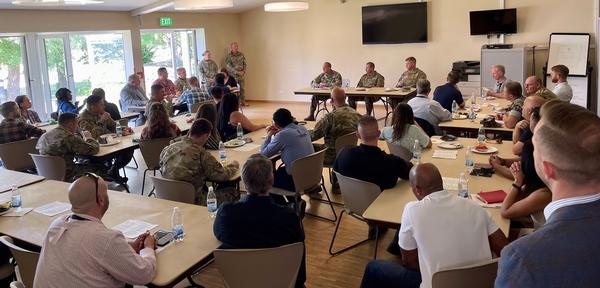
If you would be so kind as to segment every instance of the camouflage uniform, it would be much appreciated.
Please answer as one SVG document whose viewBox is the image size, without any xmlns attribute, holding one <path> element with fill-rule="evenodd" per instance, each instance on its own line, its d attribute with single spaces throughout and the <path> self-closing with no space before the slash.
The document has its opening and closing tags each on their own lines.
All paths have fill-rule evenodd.
<svg viewBox="0 0 600 288">
<path fill-rule="evenodd" d="M 324 165 L 332 165 L 336 157 L 335 142 L 338 137 L 357 131 L 358 122 L 361 117 L 354 109 L 347 105 L 338 108 L 328 114 L 316 124 L 315 128 L 311 133 L 311 139 L 314 141 L 324 137 L 327 150 L 325 154 Z"/>
<path fill-rule="evenodd" d="M 69 181 L 75 176 L 87 171 L 94 171 L 96 167 L 88 165 L 77 165 L 73 162 L 75 155 L 95 155 L 99 150 L 99 143 L 92 139 L 85 140 L 64 128 L 60 126 L 43 134 L 38 141 L 36 148 L 41 155 L 60 156 L 66 161 L 66 175 L 65 179 Z"/>
<path fill-rule="evenodd" d="M 364 74 L 358 82 L 357 87 L 371 88 L 374 87 L 384 87 L 384 77 L 380 74 L 375 71 L 372 75 Z M 378 101 L 381 99 L 378 97 L 364 97 L 364 99 L 366 106 L 366 114 L 371 115 L 373 108 L 373 103 Z M 356 102 L 363 100 L 363 99 L 353 97 L 349 97 L 348 102 L 352 108 L 356 109 Z"/>
<path fill-rule="evenodd" d="M 181 94 L 182 93 L 187 90 L 191 89 L 191 86 L 189 82 L 189 79 L 182 79 L 178 78 L 175 83 L 176 89 L 177 92 Z"/>
<path fill-rule="evenodd" d="M 539 96 L 545 99 L 546 101 L 555 100 L 559 99 L 557 95 L 555 94 L 550 90 L 544 87 L 543 87 L 536 91 L 534 95 Z"/>
<path fill-rule="evenodd" d="M 102 135 L 111 133 L 115 133 L 116 129 L 116 123 L 113 119 L 102 120 L 100 116 L 92 115 L 87 109 L 78 115 L 78 124 L 82 129 L 90 132 L 93 138 L 98 139 Z"/>
<path fill-rule="evenodd" d="M 396 87 L 408 87 L 415 88 L 416 86 L 417 81 L 421 79 L 427 79 L 427 77 L 425 73 L 421 70 L 418 68 L 413 69 L 415 70 L 408 70 L 403 73 L 400 77 L 396 85 Z M 391 98 L 392 109 L 393 109 L 402 101 L 399 99 L 395 98 Z"/>
<path fill-rule="evenodd" d="M 226 68 L 230 76 L 234 77 L 238 83 L 240 87 L 239 97 L 241 105 L 245 105 L 245 89 L 244 82 L 245 74 L 247 66 L 246 62 L 245 57 L 241 52 L 234 53 L 230 52 L 226 58 Z M 244 74 L 240 76 L 235 73 L 239 71 L 243 72 Z"/>
<path fill-rule="evenodd" d="M 522 108 L 524 104 L 525 97 L 521 96 L 513 101 L 507 110 L 508 115 L 517 118 L 518 120 L 519 121 L 523 119 L 522 110 Z"/>
<path fill-rule="evenodd" d="M 205 181 L 228 181 L 237 173 L 238 168 L 230 164 L 224 167 L 207 151 L 202 147 L 193 142 L 191 138 L 187 137 L 182 137 L 179 139 L 172 141 L 170 145 L 163 149 L 160 155 L 160 161 L 161 173 L 164 178 L 192 183 L 196 190 L 196 202 L 202 205 L 206 206 L 206 196 Z M 216 193 L 218 204 L 238 201 L 240 197 L 239 191 L 231 188 L 226 190 L 217 190 Z"/>
<path fill-rule="evenodd" d="M 326 87 L 341 87 L 342 83 L 342 78 L 341 74 L 334 70 L 331 70 L 331 73 L 327 74 L 328 73 L 322 73 L 317 76 L 313 81 L 314 84 L 322 84 Z M 319 96 L 313 95 L 311 99 L 311 103 L 309 115 L 305 120 L 315 121 L 315 116 L 314 114 L 317 107 L 319 101 L 327 100 L 330 96 Z"/>
<path fill-rule="evenodd" d="M 216 75 L 219 71 L 218 70 L 218 66 L 214 60 L 210 59 L 208 60 L 202 60 L 199 65 L 199 71 L 202 77 L 202 81 L 207 84 L 213 81 Z"/>
</svg>

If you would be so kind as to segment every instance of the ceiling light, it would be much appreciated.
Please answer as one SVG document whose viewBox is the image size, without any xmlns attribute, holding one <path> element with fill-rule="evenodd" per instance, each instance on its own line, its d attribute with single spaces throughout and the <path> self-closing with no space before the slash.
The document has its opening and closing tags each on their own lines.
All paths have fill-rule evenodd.
<svg viewBox="0 0 600 288">
<path fill-rule="evenodd" d="M 233 0 L 179 0 L 175 2 L 175 10 L 204 10 L 217 9 L 228 8 L 233 7 Z"/>
<path fill-rule="evenodd" d="M 304 1 L 297 1 L 293 2 L 274 2 L 266 3 L 264 6 L 264 10 L 267 12 L 288 12 L 297 11 L 308 10 L 309 8 L 309 3 Z"/>
<path fill-rule="evenodd" d="M 104 1 L 98 0 L 16 0 L 12 1 L 12 5 L 31 6 L 57 6 L 74 5 L 78 5 L 99 4 L 104 3 Z"/>
</svg>

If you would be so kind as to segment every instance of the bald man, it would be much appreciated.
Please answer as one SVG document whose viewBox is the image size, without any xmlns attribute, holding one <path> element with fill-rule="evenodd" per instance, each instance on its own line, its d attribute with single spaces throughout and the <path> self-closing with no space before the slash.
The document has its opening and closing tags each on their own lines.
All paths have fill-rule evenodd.
<svg viewBox="0 0 600 288">
<path fill-rule="evenodd" d="M 43 244 L 34 280 L 34 287 L 122 287 L 126 284 L 143 285 L 148 283 L 154 278 L 156 271 L 155 240 L 153 236 L 146 233 L 139 236 L 135 241 L 128 243 L 121 232 L 106 227 L 101 221 L 110 205 L 105 180 L 93 174 L 86 173 L 71 184 L 69 188 L 68 195 L 73 214 L 61 216 L 54 220 L 50 226 Z"/>
<path fill-rule="evenodd" d="M 531 76 L 526 79 L 524 83 L 526 94 L 526 96 L 531 96 L 535 95 L 543 98 L 547 101 L 552 100 L 559 99 L 557 95 L 545 87 L 543 87 L 542 79 L 537 76 Z"/>
<path fill-rule="evenodd" d="M 540 96 L 534 96 L 530 96 L 525 99 L 522 110 L 522 115 L 524 119 L 517 123 L 514 129 L 513 134 L 513 154 L 520 155 L 523 147 L 523 143 L 527 142 L 533 137 L 533 133 L 530 127 L 531 113 L 535 107 L 540 107 L 546 103 L 546 100 Z"/>
<path fill-rule="evenodd" d="M 412 168 L 409 175 L 411 188 L 418 201 L 409 202 L 405 206 L 398 238 L 402 256 L 402 266 L 393 262 L 377 260 L 369 262 L 366 268 L 361 287 L 431 287 L 431 279 L 433 274 L 447 267 L 457 267 L 492 259 L 493 253 L 499 255 L 501 250 L 508 243 L 506 237 L 490 217 L 485 210 L 471 200 L 457 197 L 443 189 L 443 182 L 439 171 L 433 164 L 423 163 Z"/>
<path fill-rule="evenodd" d="M 334 108 L 332 112 L 327 114 L 316 124 L 315 128 L 311 133 L 311 138 L 313 142 L 324 137 L 326 143 L 319 148 L 327 148 L 324 161 L 324 165 L 332 165 L 336 157 L 335 142 L 339 137 L 356 131 L 359 119 L 361 118 L 360 114 L 346 103 L 346 95 L 344 90 L 336 86 L 331 93 L 331 101 Z"/>
</svg>

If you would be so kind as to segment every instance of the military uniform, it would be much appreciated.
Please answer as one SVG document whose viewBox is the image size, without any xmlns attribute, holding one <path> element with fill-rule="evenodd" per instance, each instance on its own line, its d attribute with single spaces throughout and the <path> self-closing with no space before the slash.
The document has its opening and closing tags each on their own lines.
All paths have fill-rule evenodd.
<svg viewBox="0 0 600 288">
<path fill-rule="evenodd" d="M 555 94 L 550 90 L 544 87 L 543 87 L 536 91 L 534 95 L 539 96 L 545 99 L 546 101 L 555 100 L 559 99 L 557 95 Z"/>
<path fill-rule="evenodd" d="M 111 133 L 115 133 L 116 129 L 116 122 L 111 119 L 101 119 L 101 116 L 91 114 L 87 109 L 78 115 L 78 124 L 82 129 L 87 131 L 91 133 L 93 138 L 98 139 L 102 135 Z"/>
<path fill-rule="evenodd" d="M 180 94 L 187 90 L 191 89 L 191 86 L 189 82 L 189 79 L 182 79 L 178 78 L 175 83 L 176 89 L 176 91 Z"/>
<path fill-rule="evenodd" d="M 239 97 L 242 105 L 245 105 L 245 86 L 244 84 L 245 74 L 247 66 L 244 54 L 240 52 L 234 53 L 230 52 L 226 58 L 226 68 L 230 76 L 234 77 L 238 83 L 240 87 Z M 240 70 L 244 74 L 240 75 L 235 74 Z"/>
<path fill-rule="evenodd" d="M 218 66 L 214 60 L 210 59 L 208 60 L 202 60 L 199 65 L 199 71 L 202 77 L 202 82 L 208 84 L 215 80 L 214 79 L 216 75 L 219 71 L 218 70 Z"/>
<path fill-rule="evenodd" d="M 384 87 L 384 77 L 380 74 L 375 71 L 372 75 L 364 74 L 360 79 L 356 87 L 372 88 L 373 87 Z M 366 106 L 366 114 L 371 115 L 373 108 L 373 103 L 378 101 L 381 99 L 378 97 L 364 97 L 364 99 Z M 353 97 L 349 97 L 348 101 L 350 106 L 356 110 L 356 102 L 363 100 L 358 98 Z"/>
<path fill-rule="evenodd" d="M 66 163 L 66 175 L 65 179 L 69 181 L 75 176 L 87 171 L 97 172 L 93 165 L 77 165 L 73 162 L 75 155 L 95 155 L 99 150 L 99 143 L 95 140 L 91 139 L 85 140 L 64 128 L 60 126 L 43 134 L 38 141 L 36 148 L 41 155 L 46 155 L 62 157 Z"/>
<path fill-rule="evenodd" d="M 317 85 L 323 84 L 324 87 L 341 87 L 342 83 L 342 77 L 340 73 L 334 70 L 331 70 L 331 73 L 322 73 L 317 76 L 312 82 Z M 309 115 L 305 120 L 310 121 L 315 121 L 315 116 L 314 114 L 317 107 L 319 101 L 327 100 L 330 96 L 319 96 L 313 95 L 311 99 L 311 103 Z"/>
<path fill-rule="evenodd" d="M 408 70 L 403 73 L 400 77 L 396 85 L 396 87 L 408 87 L 415 88 L 418 80 L 423 79 L 427 79 L 427 77 L 425 73 L 421 70 L 418 68 L 413 69 L 415 70 Z M 392 109 L 393 109 L 402 101 L 396 98 L 391 98 Z"/>
<path fill-rule="evenodd" d="M 238 172 L 238 168 L 230 164 L 224 167 L 207 151 L 202 147 L 193 142 L 191 138 L 187 137 L 172 141 L 170 145 L 163 149 L 160 155 L 160 163 L 162 175 L 164 178 L 192 183 L 196 190 L 196 202 L 202 205 L 206 206 L 206 196 L 205 181 L 228 181 Z M 239 191 L 232 189 L 215 191 L 219 205 L 226 202 L 236 202 L 240 197 Z"/>
<path fill-rule="evenodd" d="M 523 118 L 522 112 L 522 108 L 524 104 L 524 99 L 525 101 L 526 97 L 522 96 L 513 101 L 509 107 L 508 106 L 507 112 L 509 116 L 512 116 L 518 119 L 518 121 L 522 120 Z"/>
<path fill-rule="evenodd" d="M 328 114 L 316 124 L 315 128 L 311 133 L 311 139 L 314 141 L 324 137 L 325 146 L 328 148 L 325 154 L 324 165 L 332 165 L 335 159 L 337 151 L 335 149 L 335 141 L 339 137 L 356 131 L 361 115 L 354 109 L 347 105 L 338 108 Z"/>
</svg>

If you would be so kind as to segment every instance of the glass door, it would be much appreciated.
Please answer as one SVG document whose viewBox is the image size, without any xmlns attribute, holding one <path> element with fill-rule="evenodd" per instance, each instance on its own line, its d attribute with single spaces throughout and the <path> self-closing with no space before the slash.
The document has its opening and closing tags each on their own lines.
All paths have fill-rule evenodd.
<svg viewBox="0 0 600 288">
<path fill-rule="evenodd" d="M 68 35 L 64 34 L 56 35 L 42 36 L 40 46 L 43 51 L 42 64 L 44 85 L 44 89 L 47 101 L 52 104 L 46 106 L 52 109 L 47 113 L 49 113 L 57 111 L 57 100 L 55 94 L 59 88 L 67 88 L 73 92 L 73 97 L 76 97 L 74 89 L 73 77 L 70 59 L 70 45 Z"/>
<path fill-rule="evenodd" d="M 12 37 L 8 36 L 0 36 L 0 104 L 6 101 L 13 100 L 17 96 L 25 94 L 29 95 L 29 83 L 26 58 L 25 40 L 23 36 L 16 36 Z"/>
</svg>

